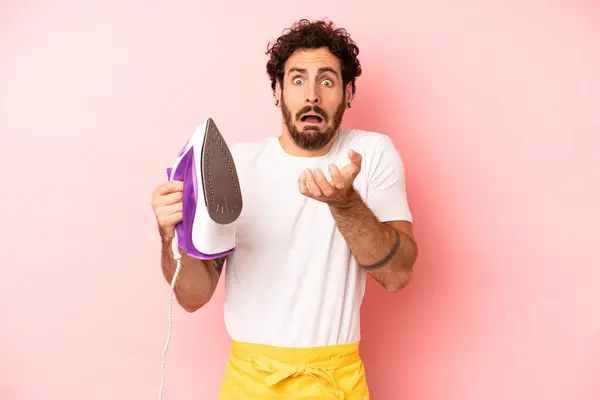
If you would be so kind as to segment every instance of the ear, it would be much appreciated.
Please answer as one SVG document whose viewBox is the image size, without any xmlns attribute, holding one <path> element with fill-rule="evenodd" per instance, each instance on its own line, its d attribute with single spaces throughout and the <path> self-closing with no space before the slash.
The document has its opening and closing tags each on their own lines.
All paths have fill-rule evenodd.
<svg viewBox="0 0 600 400">
<path fill-rule="evenodd" d="M 353 96 L 354 98 L 352 91 L 352 84 L 351 82 L 346 85 L 345 95 L 346 93 L 346 104 L 351 103 L 353 100 Z"/>
<path fill-rule="evenodd" d="M 276 107 L 280 107 L 281 105 L 281 96 L 282 90 L 281 85 L 279 80 L 277 80 L 276 83 L 275 92 L 274 90 L 275 103 Z"/>
</svg>

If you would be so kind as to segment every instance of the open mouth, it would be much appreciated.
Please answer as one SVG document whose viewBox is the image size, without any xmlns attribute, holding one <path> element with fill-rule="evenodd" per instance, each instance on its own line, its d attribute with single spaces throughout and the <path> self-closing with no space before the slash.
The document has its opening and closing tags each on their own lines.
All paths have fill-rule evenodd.
<svg viewBox="0 0 600 400">
<path fill-rule="evenodd" d="M 300 119 L 301 122 L 307 123 L 320 124 L 323 122 L 323 118 L 321 116 L 314 114 L 304 114 Z"/>
</svg>

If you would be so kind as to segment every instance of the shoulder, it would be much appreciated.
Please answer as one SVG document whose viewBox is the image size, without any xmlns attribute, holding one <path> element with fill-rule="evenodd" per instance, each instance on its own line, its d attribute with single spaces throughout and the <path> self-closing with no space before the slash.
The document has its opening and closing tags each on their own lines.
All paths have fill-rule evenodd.
<svg viewBox="0 0 600 400">
<path fill-rule="evenodd" d="M 352 149 L 362 155 L 365 164 L 376 163 L 390 157 L 394 158 L 399 157 L 399 153 L 391 137 L 383 133 L 359 129 L 349 129 L 342 132 L 343 140 L 342 150 L 346 151 Z"/>
<path fill-rule="evenodd" d="M 379 146 L 386 146 L 393 145 L 391 138 L 386 134 L 374 131 L 359 129 L 347 129 L 341 132 L 344 138 L 345 146 L 352 146 L 365 149 L 373 148 Z"/>
<path fill-rule="evenodd" d="M 351 149 L 362 155 L 362 173 L 366 179 L 367 185 L 378 185 L 383 181 L 393 182 L 404 179 L 405 170 L 403 161 L 398 150 L 391 137 L 383 133 L 357 129 L 353 129 L 344 132 L 343 146 L 342 151 L 346 152 Z"/>
</svg>

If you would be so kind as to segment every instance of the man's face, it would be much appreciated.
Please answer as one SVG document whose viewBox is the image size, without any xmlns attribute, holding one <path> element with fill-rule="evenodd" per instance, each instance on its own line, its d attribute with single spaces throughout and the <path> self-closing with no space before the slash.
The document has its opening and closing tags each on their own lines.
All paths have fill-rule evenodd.
<svg viewBox="0 0 600 400">
<path fill-rule="evenodd" d="M 346 106 L 348 92 L 344 90 L 340 61 L 326 48 L 312 50 L 303 50 L 295 52 L 286 62 L 282 89 L 280 93 L 280 99 L 284 124 L 292 139 L 300 147 L 307 150 L 319 150 L 331 142 L 340 126 Z"/>
</svg>

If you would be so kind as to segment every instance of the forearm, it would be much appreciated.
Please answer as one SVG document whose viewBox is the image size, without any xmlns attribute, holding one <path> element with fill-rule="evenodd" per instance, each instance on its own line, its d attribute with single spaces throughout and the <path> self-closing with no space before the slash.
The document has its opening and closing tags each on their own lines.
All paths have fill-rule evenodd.
<svg viewBox="0 0 600 400">
<path fill-rule="evenodd" d="M 417 248 L 413 239 L 403 232 L 397 230 L 387 224 L 380 222 L 364 202 L 358 193 L 353 190 L 349 200 L 343 204 L 329 206 L 339 231 L 345 239 L 354 257 L 361 266 L 369 266 L 377 264 L 386 259 L 397 243 L 397 232 L 399 236 L 400 244 L 393 256 L 381 265 L 365 269 L 368 273 L 389 291 L 398 291 L 407 285 L 410 279 L 413 265 L 417 256 Z"/>
<path fill-rule="evenodd" d="M 218 265 L 216 260 L 208 260 L 204 261 L 188 256 L 179 248 L 181 256 L 181 267 L 175 285 L 174 293 L 180 305 L 188 312 L 192 312 L 198 309 L 204 305 L 209 301 L 213 294 L 217 284 L 222 266 L 222 264 Z M 177 264 L 172 249 L 172 239 L 161 238 L 162 244 L 162 255 L 161 260 L 163 275 L 169 284 L 171 283 L 176 270 Z"/>
</svg>

